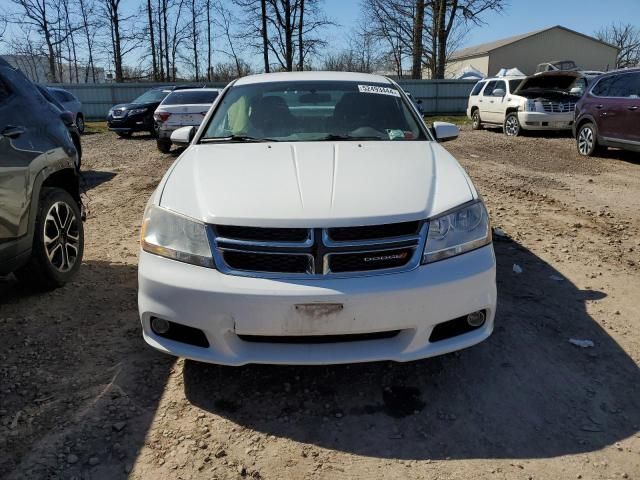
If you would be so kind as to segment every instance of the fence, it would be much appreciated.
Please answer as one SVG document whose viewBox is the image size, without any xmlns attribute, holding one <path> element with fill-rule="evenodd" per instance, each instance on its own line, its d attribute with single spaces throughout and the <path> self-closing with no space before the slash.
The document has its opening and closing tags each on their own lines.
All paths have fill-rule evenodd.
<svg viewBox="0 0 640 480">
<path fill-rule="evenodd" d="M 460 114 L 465 112 L 468 96 L 476 81 L 462 80 L 402 80 L 398 83 L 417 100 L 422 100 L 422 106 L 426 114 L 430 115 L 439 114 Z M 128 103 L 152 87 L 166 85 L 161 83 L 112 83 L 110 84 L 56 84 L 52 86 L 63 88 L 73 93 L 83 103 L 83 112 L 87 120 L 104 120 L 110 107 L 120 103 Z M 210 83 L 206 86 L 221 88 L 224 83 Z"/>
</svg>

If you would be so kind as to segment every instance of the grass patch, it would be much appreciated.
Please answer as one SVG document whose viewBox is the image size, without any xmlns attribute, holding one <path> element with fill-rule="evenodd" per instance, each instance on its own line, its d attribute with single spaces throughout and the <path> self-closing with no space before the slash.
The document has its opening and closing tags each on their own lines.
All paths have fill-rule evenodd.
<svg viewBox="0 0 640 480">
<path fill-rule="evenodd" d="M 85 122 L 85 134 L 90 134 L 103 133 L 108 132 L 107 123 L 103 121 L 93 121 L 89 122 Z"/>
<path fill-rule="evenodd" d="M 440 116 L 425 116 L 424 118 L 427 123 L 431 125 L 434 121 L 438 121 L 452 123 L 459 126 L 464 125 L 470 124 L 471 120 L 466 117 L 466 115 L 444 115 Z"/>
</svg>

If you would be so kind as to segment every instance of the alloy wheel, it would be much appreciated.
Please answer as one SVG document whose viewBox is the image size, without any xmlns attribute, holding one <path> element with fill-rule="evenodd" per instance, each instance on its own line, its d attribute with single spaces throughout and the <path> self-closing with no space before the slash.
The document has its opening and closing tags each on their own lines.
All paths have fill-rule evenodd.
<svg viewBox="0 0 640 480">
<path fill-rule="evenodd" d="M 506 119 L 505 126 L 505 133 L 509 136 L 515 136 L 518 134 L 520 126 L 519 125 L 518 119 L 513 114 Z"/>
<path fill-rule="evenodd" d="M 78 116 L 76 120 L 76 124 L 77 128 L 80 133 L 83 133 L 85 128 L 84 120 L 82 116 Z"/>
<path fill-rule="evenodd" d="M 51 206 L 45 218 L 43 235 L 45 252 L 49 261 L 54 268 L 61 272 L 67 272 L 72 269 L 76 262 L 79 251 L 80 236 L 79 231 L 78 220 L 72 208 L 64 202 L 58 201 Z"/>
<path fill-rule="evenodd" d="M 580 131 L 578 137 L 578 150 L 581 155 L 589 155 L 593 151 L 594 141 L 594 134 L 591 126 L 584 126 Z"/>
<path fill-rule="evenodd" d="M 476 110 L 473 115 L 472 117 L 473 121 L 473 129 L 478 129 L 478 128 L 480 124 L 480 117 L 478 112 Z"/>
</svg>

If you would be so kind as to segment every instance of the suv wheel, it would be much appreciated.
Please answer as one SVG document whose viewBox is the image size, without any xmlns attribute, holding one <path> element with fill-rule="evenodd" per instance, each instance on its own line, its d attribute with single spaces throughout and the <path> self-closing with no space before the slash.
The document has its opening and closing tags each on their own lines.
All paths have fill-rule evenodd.
<svg viewBox="0 0 640 480">
<path fill-rule="evenodd" d="M 78 130 L 80 134 L 83 134 L 85 130 L 85 124 L 83 115 L 79 113 L 76 117 L 76 123 L 75 121 Z"/>
<path fill-rule="evenodd" d="M 70 280 L 76 273 L 82 261 L 84 242 L 83 227 L 80 210 L 76 202 L 67 191 L 57 188 L 45 188 L 42 193 L 38 207 L 31 257 L 28 263 L 15 272 L 18 279 L 38 289 L 49 290 L 62 286 Z"/>
<path fill-rule="evenodd" d="M 478 130 L 482 129 L 482 125 L 480 116 L 479 111 L 477 108 L 472 114 L 472 129 L 474 130 Z"/>
<path fill-rule="evenodd" d="M 508 136 L 518 136 L 521 132 L 521 128 L 517 114 L 518 113 L 512 112 L 506 116 L 503 127 L 504 133 Z"/>
<path fill-rule="evenodd" d="M 599 152 L 600 148 L 597 143 L 597 137 L 595 125 L 593 123 L 587 122 L 580 127 L 576 136 L 576 138 L 578 153 L 583 156 L 592 156 Z"/>
<path fill-rule="evenodd" d="M 157 147 L 160 152 L 165 153 L 165 154 L 170 152 L 172 144 L 170 140 L 163 139 L 159 139 L 155 142 L 157 143 Z"/>
</svg>

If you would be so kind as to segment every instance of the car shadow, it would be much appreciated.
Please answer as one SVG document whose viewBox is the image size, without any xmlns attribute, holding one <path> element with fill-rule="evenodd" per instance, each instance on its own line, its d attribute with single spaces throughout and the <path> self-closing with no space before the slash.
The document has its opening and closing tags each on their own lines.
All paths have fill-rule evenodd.
<svg viewBox="0 0 640 480">
<path fill-rule="evenodd" d="M 497 242 L 499 301 L 495 332 L 487 341 L 458 353 L 404 364 L 388 362 L 335 366 L 306 367 L 251 365 L 239 368 L 209 365 L 186 360 L 184 370 L 184 386 L 187 399 L 198 407 L 231 420 L 242 427 L 334 450 L 373 457 L 411 459 L 542 458 L 596 451 L 637 433 L 640 427 L 640 369 L 630 357 L 587 312 L 586 305 L 605 296 L 603 292 L 579 289 L 528 249 L 508 239 Z M 593 341 L 594 348 L 581 348 L 570 343 L 569 338 Z M 524 270 L 518 275 L 512 271 L 515 262 Z"/>
<path fill-rule="evenodd" d="M 640 165 L 640 152 L 635 152 L 611 147 L 600 153 L 598 153 L 597 158 L 600 158 L 612 160 L 623 161 L 630 164 L 636 165 Z"/>
<path fill-rule="evenodd" d="M 85 192 L 113 179 L 118 173 L 113 172 L 103 171 L 85 170 L 81 170 L 80 175 L 80 183 L 81 187 Z"/>
<path fill-rule="evenodd" d="M 142 449 L 175 360 L 147 347 L 142 339 L 137 310 L 137 266 L 89 260 L 83 263 L 74 281 L 62 288 L 46 293 L 39 293 L 19 284 L 10 276 L 0 280 L 0 322 L 3 332 L 0 402 L 0 418 L 9 419 L 11 427 L 0 424 L 0 478 L 126 478 Z M 74 455 L 77 459 L 69 462 L 69 455 Z"/>
</svg>

